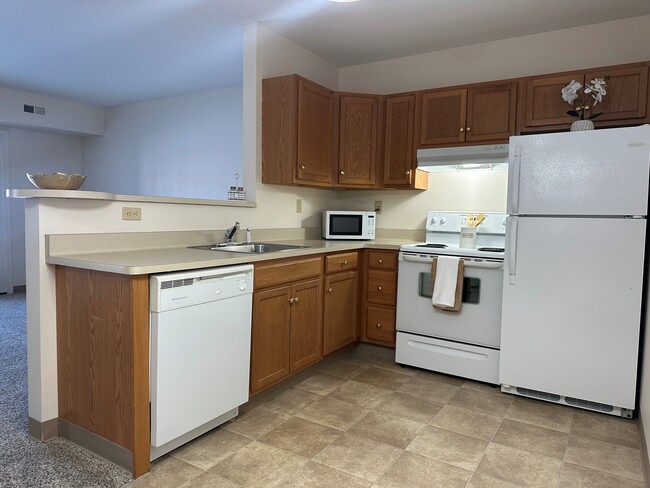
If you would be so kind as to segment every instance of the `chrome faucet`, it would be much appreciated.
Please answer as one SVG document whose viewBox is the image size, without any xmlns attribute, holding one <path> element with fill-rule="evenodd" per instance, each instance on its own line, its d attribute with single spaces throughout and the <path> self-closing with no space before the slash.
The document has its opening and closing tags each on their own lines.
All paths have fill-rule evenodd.
<svg viewBox="0 0 650 488">
<path fill-rule="evenodd" d="M 234 226 L 231 227 L 225 230 L 225 236 L 226 242 L 232 242 L 232 239 L 234 235 L 240 228 L 240 223 L 237 221 Z"/>
</svg>

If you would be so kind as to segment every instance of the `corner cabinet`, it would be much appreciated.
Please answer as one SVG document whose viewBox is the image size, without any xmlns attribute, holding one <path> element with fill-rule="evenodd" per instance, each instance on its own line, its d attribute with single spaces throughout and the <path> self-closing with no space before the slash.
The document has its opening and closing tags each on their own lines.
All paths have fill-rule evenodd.
<svg viewBox="0 0 650 488">
<path fill-rule="evenodd" d="M 418 147 L 426 147 L 449 146 L 463 144 L 494 143 L 506 142 L 510 136 L 515 134 L 516 126 L 517 81 L 484 84 L 451 90 L 441 89 L 422 92 L 420 96 L 419 111 L 419 132 Z"/>
<path fill-rule="evenodd" d="M 255 266 L 254 277 L 253 312 L 251 348 L 250 392 L 256 393 L 292 374 L 322 359 L 322 336 L 321 295 L 322 257 L 270 261 Z"/>
<path fill-rule="evenodd" d="M 335 120 L 336 114 L 334 92 L 297 75 L 289 75 L 262 80 L 262 182 L 269 184 L 301 185 L 331 187 L 336 144 L 335 129 L 336 125 Z"/>
<path fill-rule="evenodd" d="M 397 268 L 398 251 L 380 250 L 365 250 L 364 255 L 364 261 L 365 277 L 363 318 L 362 341 L 394 347 L 395 343 L 396 324 Z"/>
<path fill-rule="evenodd" d="M 574 79 L 583 85 L 598 77 L 610 76 L 606 89 L 607 93 L 602 102 L 587 113 L 603 113 L 593 120 L 596 127 L 612 127 L 641 124 L 650 122 L 650 115 L 648 111 L 648 62 L 630 64 L 559 73 L 548 75 L 525 78 L 522 84 L 522 94 L 525 105 L 521 126 L 521 132 L 536 132 L 560 130 L 567 130 L 576 118 L 565 113 L 572 108 L 561 97 L 562 89 Z"/>
</svg>

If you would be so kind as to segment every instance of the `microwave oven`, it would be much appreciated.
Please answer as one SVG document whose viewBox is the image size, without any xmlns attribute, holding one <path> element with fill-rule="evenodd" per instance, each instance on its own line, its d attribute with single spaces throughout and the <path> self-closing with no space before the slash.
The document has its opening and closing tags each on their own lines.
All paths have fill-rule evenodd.
<svg viewBox="0 0 650 488">
<path fill-rule="evenodd" d="M 322 238 L 327 239 L 356 240 L 369 240 L 375 238 L 375 228 L 376 212 L 372 211 L 324 211 L 322 215 Z"/>
</svg>

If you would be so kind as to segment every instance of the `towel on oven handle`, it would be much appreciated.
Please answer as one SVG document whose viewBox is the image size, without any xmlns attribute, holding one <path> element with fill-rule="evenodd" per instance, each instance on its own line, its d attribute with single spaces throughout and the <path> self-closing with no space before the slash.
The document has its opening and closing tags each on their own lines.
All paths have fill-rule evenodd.
<svg viewBox="0 0 650 488">
<path fill-rule="evenodd" d="M 439 256 L 433 258 L 431 274 L 432 294 L 432 306 L 438 309 L 451 312 L 459 312 L 461 308 L 464 270 L 464 261 L 458 257 Z"/>
</svg>

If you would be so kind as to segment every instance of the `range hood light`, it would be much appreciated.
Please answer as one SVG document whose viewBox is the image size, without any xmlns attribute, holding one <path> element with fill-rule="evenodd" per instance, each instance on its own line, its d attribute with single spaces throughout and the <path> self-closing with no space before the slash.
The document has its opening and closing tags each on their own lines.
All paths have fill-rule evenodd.
<svg viewBox="0 0 650 488">
<path fill-rule="evenodd" d="M 457 169 L 460 171 L 465 171 L 469 170 L 473 171 L 478 170 L 492 170 L 493 168 L 491 164 L 487 163 L 482 164 L 480 163 L 467 163 L 463 164 L 457 165 Z"/>
</svg>

